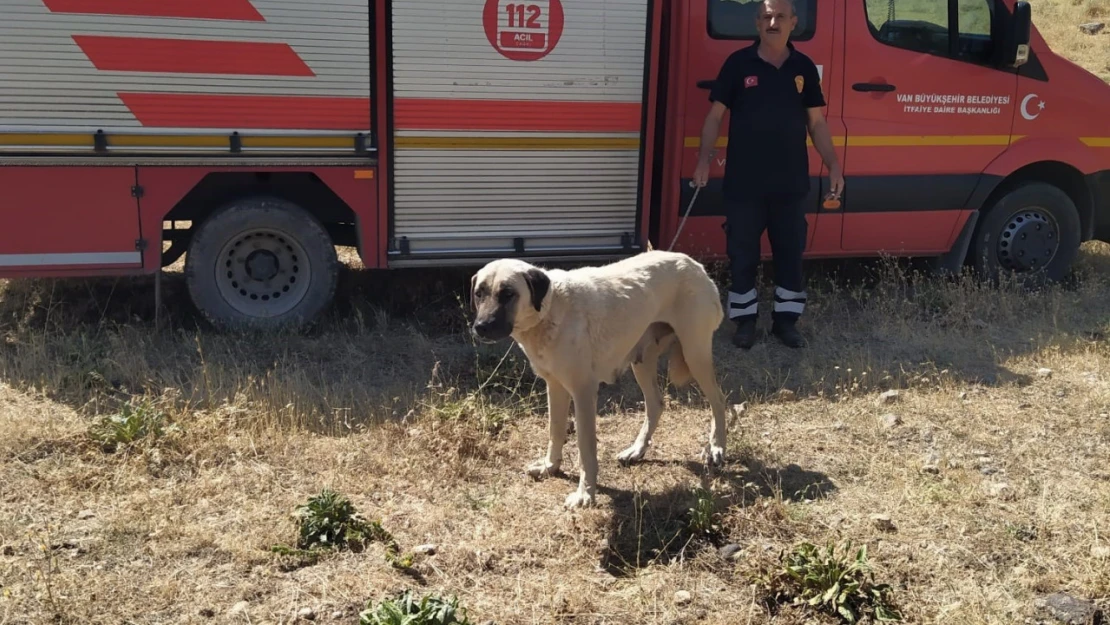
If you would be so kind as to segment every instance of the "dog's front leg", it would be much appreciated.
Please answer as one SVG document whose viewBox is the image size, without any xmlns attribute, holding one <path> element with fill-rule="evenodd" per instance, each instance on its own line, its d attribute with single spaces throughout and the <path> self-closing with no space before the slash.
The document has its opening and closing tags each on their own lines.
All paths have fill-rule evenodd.
<svg viewBox="0 0 1110 625">
<path fill-rule="evenodd" d="M 598 384 L 595 380 L 577 384 L 572 392 L 573 396 L 577 439 L 581 469 L 578 489 L 566 497 L 565 506 L 571 508 L 592 506 L 595 502 L 598 468 L 596 435 L 597 396 Z"/>
<path fill-rule="evenodd" d="M 561 470 L 563 447 L 567 438 L 567 424 L 571 400 L 571 395 L 559 381 L 554 379 L 546 380 L 547 386 L 549 421 L 549 439 L 546 457 L 530 465 L 526 470 L 529 475 L 537 479 L 560 474 Z"/>
</svg>

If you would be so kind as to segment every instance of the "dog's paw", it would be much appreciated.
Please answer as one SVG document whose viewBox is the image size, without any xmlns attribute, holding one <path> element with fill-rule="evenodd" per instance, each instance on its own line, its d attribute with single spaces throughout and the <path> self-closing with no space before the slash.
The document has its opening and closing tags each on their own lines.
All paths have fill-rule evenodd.
<svg viewBox="0 0 1110 625">
<path fill-rule="evenodd" d="M 526 467 L 525 472 L 534 479 L 538 480 L 562 474 L 560 465 L 548 462 L 546 459 L 542 459 Z"/>
<path fill-rule="evenodd" d="M 713 467 L 721 467 L 724 463 L 725 451 L 723 447 L 710 444 L 703 451 L 702 456 L 707 465 Z"/>
<path fill-rule="evenodd" d="M 584 490 L 580 489 L 567 496 L 565 503 L 565 507 L 569 509 L 592 507 L 595 503 L 594 495 Z"/>
<path fill-rule="evenodd" d="M 646 453 L 647 445 L 634 444 L 618 454 L 617 457 L 618 462 L 623 465 L 627 465 L 642 460 Z"/>
</svg>

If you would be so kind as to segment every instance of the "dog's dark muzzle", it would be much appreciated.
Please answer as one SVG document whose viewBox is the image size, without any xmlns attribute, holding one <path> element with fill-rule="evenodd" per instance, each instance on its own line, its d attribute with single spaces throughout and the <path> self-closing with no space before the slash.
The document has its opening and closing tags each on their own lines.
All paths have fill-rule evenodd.
<svg viewBox="0 0 1110 625">
<path fill-rule="evenodd" d="M 488 318 L 490 319 L 479 320 L 474 323 L 471 328 L 473 334 L 477 337 L 488 342 L 496 342 L 505 339 L 511 335 L 511 326 L 495 318 Z"/>
</svg>

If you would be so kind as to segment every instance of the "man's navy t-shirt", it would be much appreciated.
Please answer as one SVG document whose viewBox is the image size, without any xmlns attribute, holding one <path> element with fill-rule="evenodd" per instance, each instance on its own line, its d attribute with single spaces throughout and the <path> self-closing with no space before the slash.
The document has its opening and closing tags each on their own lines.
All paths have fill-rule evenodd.
<svg viewBox="0 0 1110 625">
<path fill-rule="evenodd" d="M 821 91 L 819 74 L 812 60 L 788 43 L 790 54 L 781 67 L 777 68 L 760 58 L 757 52 L 759 40 L 751 45 L 732 53 L 722 66 L 709 96 L 710 101 L 722 103 L 730 109 L 728 140 L 723 191 L 726 200 L 737 200 L 761 193 L 808 193 L 810 188 L 806 139 L 808 108 L 825 106 L 826 102 Z"/>
</svg>

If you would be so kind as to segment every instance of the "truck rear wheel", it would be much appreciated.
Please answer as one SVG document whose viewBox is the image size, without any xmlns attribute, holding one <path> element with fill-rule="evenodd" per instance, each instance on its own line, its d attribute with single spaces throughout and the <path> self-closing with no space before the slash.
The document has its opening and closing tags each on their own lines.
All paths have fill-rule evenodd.
<svg viewBox="0 0 1110 625">
<path fill-rule="evenodd" d="M 291 202 L 272 197 L 254 197 L 240 200 L 220 209 L 201 224 L 193 236 L 186 256 L 185 275 L 191 298 L 203 316 L 217 327 L 227 330 L 270 330 L 299 328 L 313 322 L 333 300 L 338 278 L 338 260 L 334 245 L 322 224 L 308 212 Z"/>
<path fill-rule="evenodd" d="M 1057 187 L 1043 182 L 1032 182 L 1017 186 L 997 201 L 984 215 L 971 250 L 975 269 L 992 280 L 1009 273 L 1027 284 L 1036 284 L 1059 281 L 1065 277 L 1077 255 L 1081 240 L 1081 229 L 1079 213 L 1074 203 L 1067 194 Z"/>
</svg>

